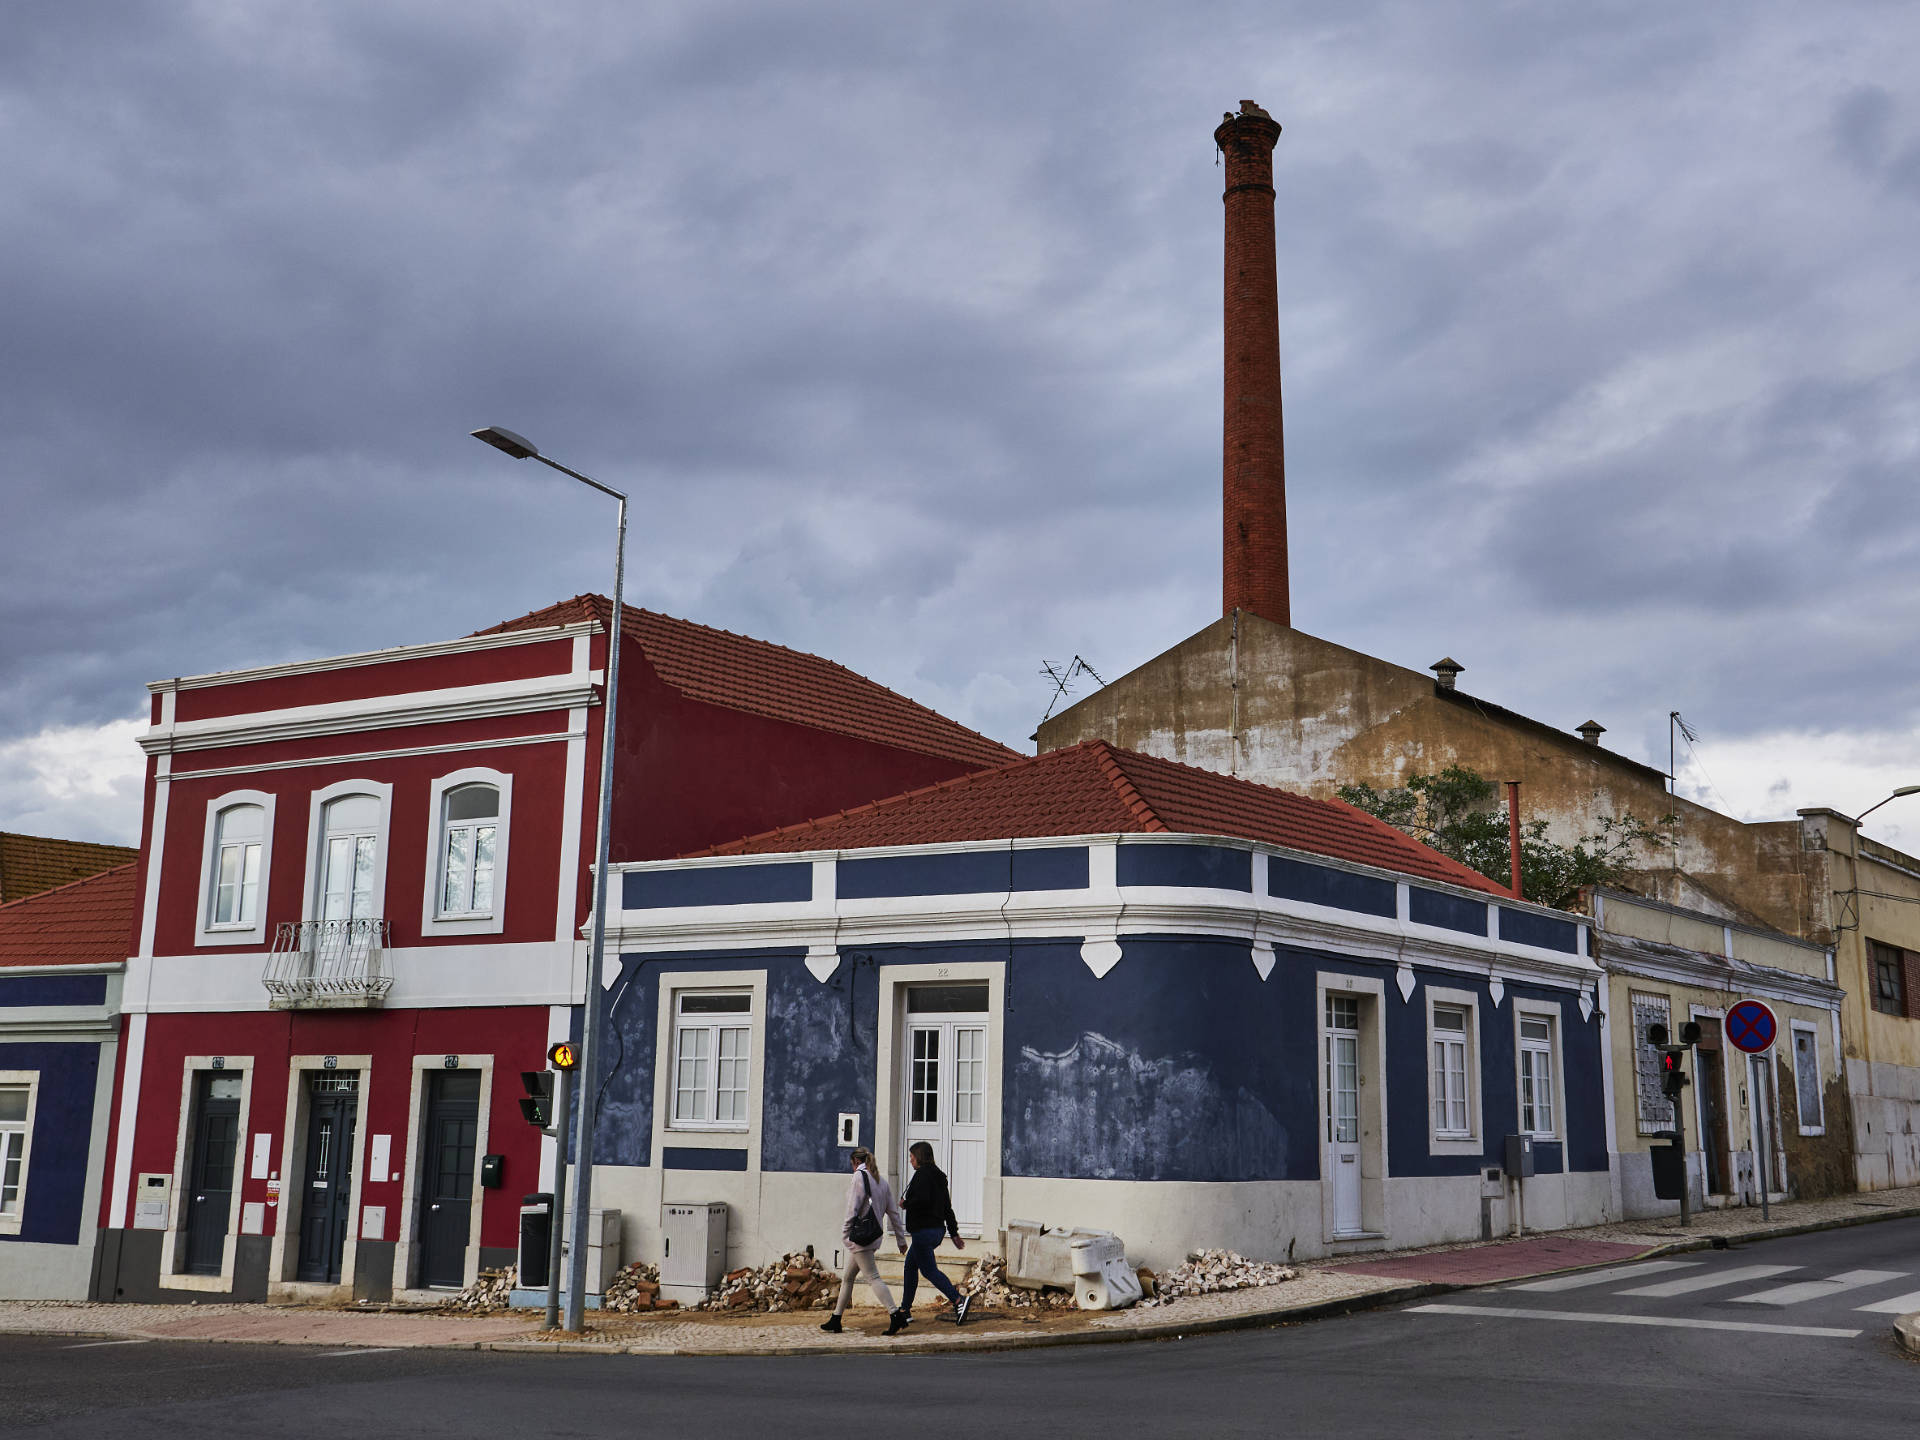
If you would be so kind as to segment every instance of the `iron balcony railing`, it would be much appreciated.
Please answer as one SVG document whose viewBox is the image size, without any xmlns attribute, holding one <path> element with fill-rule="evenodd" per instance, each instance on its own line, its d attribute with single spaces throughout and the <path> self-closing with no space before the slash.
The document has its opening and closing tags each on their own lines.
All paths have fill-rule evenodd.
<svg viewBox="0 0 1920 1440">
<path fill-rule="evenodd" d="M 280 923 L 263 978 L 273 1008 L 363 1008 L 381 1005 L 394 983 L 384 958 L 390 935 L 389 921 L 378 918 L 357 918 Z"/>
</svg>

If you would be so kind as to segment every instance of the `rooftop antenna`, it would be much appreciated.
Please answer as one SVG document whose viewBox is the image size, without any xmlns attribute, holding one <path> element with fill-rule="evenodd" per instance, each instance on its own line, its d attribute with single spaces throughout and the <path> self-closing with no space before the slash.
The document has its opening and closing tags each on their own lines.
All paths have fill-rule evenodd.
<svg viewBox="0 0 1920 1440">
<path fill-rule="evenodd" d="M 1055 691 L 1042 718 L 1043 725 L 1051 715 L 1056 705 L 1070 694 L 1074 680 L 1081 674 L 1091 676 L 1098 686 L 1104 687 L 1106 683 L 1083 657 L 1076 653 L 1068 664 L 1043 660 L 1040 672 L 1054 683 Z"/>
</svg>

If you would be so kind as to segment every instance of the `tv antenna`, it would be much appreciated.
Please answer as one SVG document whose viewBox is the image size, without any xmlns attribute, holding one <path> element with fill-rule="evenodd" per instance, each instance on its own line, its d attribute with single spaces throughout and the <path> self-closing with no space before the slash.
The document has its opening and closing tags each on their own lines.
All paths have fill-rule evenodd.
<svg viewBox="0 0 1920 1440">
<path fill-rule="evenodd" d="M 1092 677 L 1096 684 L 1103 687 L 1106 683 L 1083 657 L 1075 653 L 1070 663 L 1065 664 L 1043 660 L 1040 673 L 1052 681 L 1055 687 L 1055 692 L 1042 718 L 1042 723 L 1050 717 L 1055 706 L 1071 694 L 1074 681 L 1082 674 Z"/>
</svg>

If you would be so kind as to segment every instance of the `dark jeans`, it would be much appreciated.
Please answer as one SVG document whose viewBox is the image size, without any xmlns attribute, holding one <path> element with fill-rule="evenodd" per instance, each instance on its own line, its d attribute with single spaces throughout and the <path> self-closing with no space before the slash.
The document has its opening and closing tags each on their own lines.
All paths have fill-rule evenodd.
<svg viewBox="0 0 1920 1440">
<path fill-rule="evenodd" d="M 900 1309 L 911 1312 L 919 1277 L 922 1273 L 955 1307 L 960 1302 L 956 1287 L 935 1264 L 935 1254 L 946 1232 L 943 1227 L 932 1227 L 911 1232 L 911 1243 L 905 1259 L 904 1293 Z"/>
</svg>

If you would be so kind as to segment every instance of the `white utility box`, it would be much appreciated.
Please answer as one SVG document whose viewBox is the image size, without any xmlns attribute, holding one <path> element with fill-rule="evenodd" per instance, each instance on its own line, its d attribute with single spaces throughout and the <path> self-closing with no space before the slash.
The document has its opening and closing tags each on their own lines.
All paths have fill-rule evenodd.
<svg viewBox="0 0 1920 1440">
<path fill-rule="evenodd" d="M 169 1227 L 171 1210 L 172 1176 L 165 1173 L 141 1173 L 138 1177 L 135 1198 L 133 1228 L 163 1230 Z"/>
<path fill-rule="evenodd" d="M 621 1211 L 617 1209 L 594 1209 L 589 1211 L 586 1283 L 588 1295 L 602 1295 L 621 1268 Z M 572 1218 L 568 1216 L 564 1221 L 561 1276 L 564 1284 L 571 1271 Z"/>
<path fill-rule="evenodd" d="M 705 1300 L 718 1286 L 726 1271 L 728 1206 L 723 1202 L 692 1204 L 667 1204 L 662 1209 L 663 1256 L 659 1266 L 662 1297 L 678 1300 L 684 1307 Z"/>
</svg>

